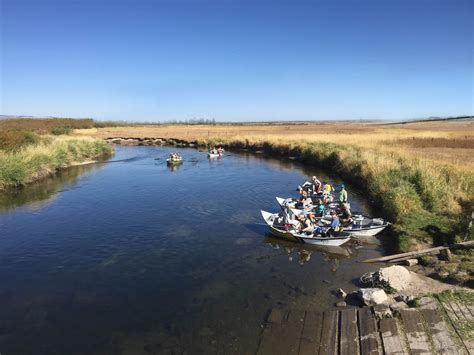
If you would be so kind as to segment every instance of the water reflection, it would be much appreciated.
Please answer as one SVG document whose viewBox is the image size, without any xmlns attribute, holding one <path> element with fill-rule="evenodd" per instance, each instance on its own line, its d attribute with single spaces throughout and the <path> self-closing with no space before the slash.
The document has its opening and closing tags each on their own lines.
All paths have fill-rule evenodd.
<svg viewBox="0 0 474 355">
<path fill-rule="evenodd" d="M 269 234 L 267 234 L 265 242 L 275 250 L 283 250 L 286 255 L 289 262 L 293 262 L 295 260 L 302 266 L 310 262 L 311 258 L 320 256 L 320 257 L 331 265 L 331 270 L 336 271 L 340 263 L 340 259 L 344 259 L 348 258 L 352 255 L 352 251 L 350 247 L 345 245 L 343 246 L 323 246 L 299 244 L 293 243 L 289 241 L 281 240 L 277 239 Z"/>
<path fill-rule="evenodd" d="M 77 180 L 79 176 L 101 169 L 104 164 L 101 163 L 71 167 L 62 171 L 58 174 L 53 176 L 44 178 L 39 182 L 30 184 L 20 188 L 10 189 L 0 193 L 0 212 L 5 212 L 19 207 L 24 206 L 32 210 L 39 210 L 54 202 L 57 193 L 68 190 Z"/>
</svg>

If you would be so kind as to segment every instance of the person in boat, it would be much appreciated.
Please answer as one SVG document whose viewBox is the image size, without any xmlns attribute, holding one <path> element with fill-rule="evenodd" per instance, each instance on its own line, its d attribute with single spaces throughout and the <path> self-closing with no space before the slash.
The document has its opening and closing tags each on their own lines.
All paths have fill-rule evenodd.
<svg viewBox="0 0 474 355">
<path fill-rule="evenodd" d="M 318 205 L 316 206 L 314 210 L 315 214 L 319 217 L 322 217 L 324 213 L 325 207 L 325 205 L 321 199 L 318 200 Z"/>
<path fill-rule="evenodd" d="M 223 155 L 224 153 L 224 149 L 221 147 L 220 146 L 217 150 L 217 152 L 219 155 Z"/>
<path fill-rule="evenodd" d="M 332 197 L 331 195 L 326 193 L 327 194 L 323 194 L 322 199 L 322 200 L 325 206 L 326 205 L 327 205 L 331 203 L 332 201 Z"/>
<path fill-rule="evenodd" d="M 301 233 L 312 234 L 314 231 L 314 226 L 309 216 L 306 216 L 302 214 L 301 213 L 298 217 L 298 219 L 301 225 L 300 230 Z"/>
<path fill-rule="evenodd" d="M 333 190 L 333 188 L 331 184 L 325 181 L 324 180 L 322 187 L 322 189 L 323 193 L 327 193 L 330 194 Z"/>
<path fill-rule="evenodd" d="M 339 202 L 343 203 L 347 203 L 348 201 L 348 197 L 346 189 L 345 191 L 345 186 L 343 183 L 341 186 L 341 190 L 339 192 Z"/>
<path fill-rule="evenodd" d="M 315 227 L 316 229 L 316 225 L 318 221 L 316 216 L 314 212 L 309 212 L 307 215 L 308 217 Z"/>
<path fill-rule="evenodd" d="M 295 205 L 296 208 L 303 209 L 307 209 L 311 207 L 312 203 L 312 201 L 310 197 L 309 196 L 308 192 L 307 192 L 303 190 L 301 194 L 301 196 L 297 201 Z"/>
<path fill-rule="evenodd" d="M 316 176 L 312 176 L 311 180 L 310 181 L 306 181 L 303 185 L 299 187 L 300 192 L 300 194 L 302 190 L 305 190 L 311 193 L 316 194 L 320 193 L 321 191 L 321 183 L 317 178 Z"/>
<path fill-rule="evenodd" d="M 326 235 L 328 237 L 330 237 L 334 235 L 334 233 L 340 231 L 340 221 L 336 211 L 332 210 L 330 214 L 332 219 L 331 222 L 330 228 L 327 230 Z"/>
<path fill-rule="evenodd" d="M 343 224 L 347 224 L 351 222 L 352 220 L 352 215 L 350 209 L 350 204 L 346 202 L 343 202 L 341 208 L 340 222 Z"/>
</svg>

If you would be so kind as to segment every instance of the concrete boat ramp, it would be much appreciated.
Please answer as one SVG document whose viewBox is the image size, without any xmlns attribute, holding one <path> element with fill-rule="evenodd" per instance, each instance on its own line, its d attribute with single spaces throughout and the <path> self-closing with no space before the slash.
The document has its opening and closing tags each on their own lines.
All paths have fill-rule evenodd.
<svg viewBox="0 0 474 355">
<path fill-rule="evenodd" d="M 465 329 L 473 325 L 474 311 L 471 305 L 447 301 L 441 303 L 430 297 L 422 297 L 418 307 L 401 309 L 393 317 L 384 318 L 379 307 L 351 308 L 337 309 L 320 312 L 298 310 L 272 309 L 269 314 L 261 336 L 260 344 L 257 351 L 257 355 L 298 354 L 302 355 L 317 354 L 325 355 L 334 354 L 346 355 L 369 354 L 474 354 L 474 335 Z"/>
</svg>

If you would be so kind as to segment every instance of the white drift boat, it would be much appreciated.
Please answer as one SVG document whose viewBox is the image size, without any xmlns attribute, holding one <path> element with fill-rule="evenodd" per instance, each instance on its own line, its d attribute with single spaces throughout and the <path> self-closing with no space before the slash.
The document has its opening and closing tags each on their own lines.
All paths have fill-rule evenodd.
<svg viewBox="0 0 474 355">
<path fill-rule="evenodd" d="M 277 237 L 302 243 L 327 246 L 339 246 L 348 242 L 351 240 L 351 234 L 346 232 L 339 232 L 330 237 L 325 237 L 319 234 L 314 233 L 309 235 L 305 233 L 300 233 L 295 230 L 288 224 L 283 223 L 284 218 L 278 214 L 274 214 L 264 211 L 260 211 L 264 220 L 269 227 L 271 233 Z"/>
<path fill-rule="evenodd" d="M 360 215 L 353 215 L 350 223 L 346 224 L 342 224 L 343 230 L 348 232 L 357 237 L 375 236 L 384 230 L 390 223 L 380 218 L 371 218 L 366 216 Z M 319 221 L 318 225 L 323 227 L 331 224 L 331 220 L 329 216 L 325 216 Z"/>
<path fill-rule="evenodd" d="M 289 198 L 285 199 L 284 198 L 276 197 L 276 199 L 278 203 L 281 207 L 288 207 L 297 210 L 303 210 L 301 209 L 296 207 L 297 203 L 297 200 L 293 198 Z M 330 209 L 334 209 L 339 207 L 341 203 L 337 202 L 332 202 L 327 205 Z M 311 210 L 316 207 L 315 205 L 311 204 L 307 206 L 306 210 Z"/>
<path fill-rule="evenodd" d="M 217 153 L 208 153 L 208 157 L 211 158 L 218 158 L 222 156 L 221 154 Z"/>
<path fill-rule="evenodd" d="M 372 218 L 359 214 L 352 215 L 352 221 L 346 224 L 342 224 L 343 230 L 350 233 L 355 237 L 375 236 L 385 229 L 390 223 L 380 218 Z M 276 197 L 278 204 L 282 207 L 287 207 L 292 209 L 296 214 L 304 212 L 303 210 L 295 207 L 297 201 L 291 198 L 285 199 Z M 330 216 L 323 216 L 318 223 L 319 226 L 324 227 L 328 227 L 331 223 L 332 220 Z M 335 209 L 339 207 L 339 203 L 335 202 L 328 205 L 329 209 Z M 315 206 L 310 205 L 304 210 L 311 211 Z"/>
</svg>

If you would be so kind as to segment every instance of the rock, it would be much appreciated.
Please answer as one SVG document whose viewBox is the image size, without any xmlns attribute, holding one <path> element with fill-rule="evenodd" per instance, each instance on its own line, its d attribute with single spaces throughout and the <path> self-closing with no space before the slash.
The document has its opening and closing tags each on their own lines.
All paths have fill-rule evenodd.
<svg viewBox="0 0 474 355">
<path fill-rule="evenodd" d="M 408 308 L 408 306 L 405 302 L 401 301 L 394 303 L 391 306 L 390 304 L 390 309 L 394 312 L 400 311 L 402 309 Z"/>
<path fill-rule="evenodd" d="M 406 295 L 399 295 L 395 297 L 394 298 L 396 302 L 401 302 L 408 303 L 414 301 L 415 297 Z"/>
<path fill-rule="evenodd" d="M 380 304 L 385 304 L 388 302 L 388 298 L 384 290 L 379 288 L 363 288 L 358 291 L 358 297 L 364 304 L 368 306 L 372 306 Z"/>
<path fill-rule="evenodd" d="M 348 304 L 344 301 L 339 301 L 341 302 L 338 302 L 334 305 L 337 307 L 346 307 L 347 305 Z"/>
<path fill-rule="evenodd" d="M 360 279 L 361 283 L 364 285 L 383 289 L 388 292 L 401 291 L 409 286 L 411 280 L 411 276 L 409 271 L 405 267 L 397 265 L 379 269 L 378 271 L 364 274 Z"/>
<path fill-rule="evenodd" d="M 373 308 L 375 316 L 380 319 L 383 318 L 391 318 L 392 316 L 392 312 L 389 306 L 385 304 L 378 304 L 380 305 L 375 305 Z"/>
<path fill-rule="evenodd" d="M 200 329 L 199 334 L 200 336 L 204 337 L 208 337 L 213 335 L 214 333 L 211 329 L 207 327 L 204 327 Z"/>
<path fill-rule="evenodd" d="M 404 264 L 407 266 L 413 266 L 418 264 L 418 259 L 407 259 L 409 260 L 405 260 Z"/>
<path fill-rule="evenodd" d="M 343 298 L 344 299 L 347 295 L 347 294 L 343 289 L 339 288 L 336 292 L 336 294 L 339 298 Z"/>
</svg>

